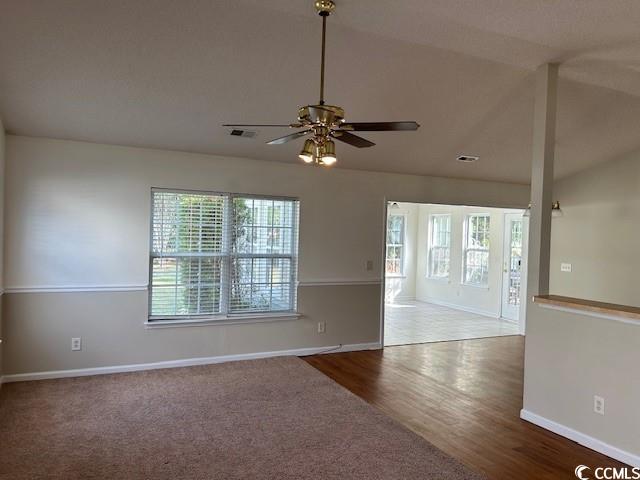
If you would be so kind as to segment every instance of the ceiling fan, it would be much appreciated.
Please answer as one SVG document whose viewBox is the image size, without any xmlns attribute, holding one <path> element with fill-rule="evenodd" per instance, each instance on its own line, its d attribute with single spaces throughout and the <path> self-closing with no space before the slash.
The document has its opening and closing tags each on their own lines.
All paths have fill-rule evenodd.
<svg viewBox="0 0 640 480">
<path fill-rule="evenodd" d="M 283 144 L 302 137 L 311 136 L 305 142 L 299 158 L 306 163 L 314 163 L 327 166 L 333 165 L 337 161 L 334 139 L 359 148 L 367 148 L 376 144 L 352 133 L 364 131 L 415 131 L 420 127 L 415 121 L 393 122 L 345 122 L 343 108 L 325 104 L 324 94 L 326 36 L 326 28 L 327 18 L 335 9 L 335 4 L 333 0 L 315 0 L 315 9 L 322 18 L 322 39 L 320 85 L 320 99 L 318 105 L 307 105 L 299 109 L 297 122 L 286 125 L 265 124 L 261 125 L 235 124 L 223 124 L 227 127 L 287 127 L 303 130 L 266 142 L 271 145 Z"/>
</svg>

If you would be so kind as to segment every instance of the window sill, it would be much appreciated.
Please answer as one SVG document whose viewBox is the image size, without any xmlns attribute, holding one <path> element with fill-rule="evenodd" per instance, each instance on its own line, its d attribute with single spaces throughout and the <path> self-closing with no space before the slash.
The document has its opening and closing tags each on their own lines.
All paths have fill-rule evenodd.
<svg viewBox="0 0 640 480">
<path fill-rule="evenodd" d="M 400 275 L 396 274 L 394 275 L 388 274 L 384 276 L 386 277 L 384 278 L 399 279 L 404 279 L 408 277 L 405 275 Z"/>
<path fill-rule="evenodd" d="M 438 277 L 426 276 L 425 278 L 430 281 L 438 282 L 441 283 L 445 283 L 450 284 L 451 282 L 449 277 Z"/>
<path fill-rule="evenodd" d="M 169 319 L 163 319 L 147 320 L 144 324 L 145 328 L 150 329 L 186 327 L 245 324 L 295 320 L 301 318 L 302 314 L 294 312 L 292 313 L 279 313 L 257 314 L 238 315 L 217 317 L 201 318 Z"/>
<path fill-rule="evenodd" d="M 477 289 L 485 290 L 489 290 L 490 288 L 489 286 L 477 285 L 465 283 L 461 283 L 461 286 L 466 287 Z"/>
</svg>

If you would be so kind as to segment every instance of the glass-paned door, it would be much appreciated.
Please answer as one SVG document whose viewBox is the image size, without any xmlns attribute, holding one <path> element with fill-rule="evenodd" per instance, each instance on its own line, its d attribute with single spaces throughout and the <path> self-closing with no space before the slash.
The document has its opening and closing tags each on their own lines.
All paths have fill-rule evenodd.
<svg viewBox="0 0 640 480">
<path fill-rule="evenodd" d="M 505 214 L 505 221 L 504 244 L 503 274 L 502 317 L 508 319 L 517 321 L 519 318 L 519 314 L 521 298 L 523 242 L 523 220 L 521 214 Z"/>
</svg>

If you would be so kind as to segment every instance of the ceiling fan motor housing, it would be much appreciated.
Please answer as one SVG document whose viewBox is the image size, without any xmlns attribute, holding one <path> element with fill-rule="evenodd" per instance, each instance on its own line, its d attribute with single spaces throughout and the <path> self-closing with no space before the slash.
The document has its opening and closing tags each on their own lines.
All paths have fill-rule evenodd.
<svg viewBox="0 0 640 480">
<path fill-rule="evenodd" d="M 325 126 L 339 126 L 344 120 L 344 111 L 341 107 L 328 105 L 310 105 L 299 108 L 298 119 L 304 124 L 319 124 Z"/>
</svg>

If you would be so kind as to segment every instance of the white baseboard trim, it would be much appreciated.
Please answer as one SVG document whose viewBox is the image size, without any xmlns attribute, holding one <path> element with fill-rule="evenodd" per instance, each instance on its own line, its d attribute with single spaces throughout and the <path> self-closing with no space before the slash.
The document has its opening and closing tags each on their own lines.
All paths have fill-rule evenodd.
<svg viewBox="0 0 640 480">
<path fill-rule="evenodd" d="M 79 369 L 61 370 L 6 375 L 0 378 L 0 382 L 5 383 L 74 377 L 139 371 L 213 364 L 219 363 L 284 356 L 303 356 L 354 351 L 382 349 L 382 345 L 378 342 L 373 343 L 351 344 L 275 351 L 193 358 L 140 364 L 111 366 Z"/>
<path fill-rule="evenodd" d="M 640 467 L 640 456 L 628 452 L 585 434 L 541 416 L 524 409 L 519 413 L 522 419 L 541 427 L 552 432 L 576 442 L 588 448 L 634 467 Z M 596 465 L 591 466 L 596 468 Z"/>
<path fill-rule="evenodd" d="M 501 317 L 496 317 L 503 321 L 517 326 L 518 324 L 519 326 L 519 321 L 517 320 L 512 319 L 500 316 Z"/>
<path fill-rule="evenodd" d="M 435 299 L 427 298 L 425 299 L 418 299 L 418 301 L 429 303 L 454 309 L 476 314 L 496 319 L 499 318 L 499 314 L 492 312 L 465 306 L 454 304 L 447 302 L 442 301 Z"/>
<path fill-rule="evenodd" d="M 405 302 L 416 301 L 416 300 L 415 296 L 403 296 L 399 297 L 395 297 L 392 302 L 387 302 L 385 303 L 392 304 L 399 302 Z"/>
</svg>

